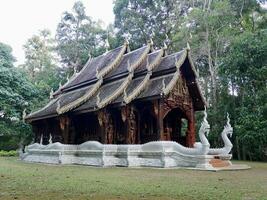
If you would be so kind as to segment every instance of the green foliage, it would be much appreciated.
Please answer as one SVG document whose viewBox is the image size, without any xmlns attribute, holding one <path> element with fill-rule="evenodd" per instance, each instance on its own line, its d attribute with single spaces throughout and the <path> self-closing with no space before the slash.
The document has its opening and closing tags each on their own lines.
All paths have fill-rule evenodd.
<svg viewBox="0 0 267 200">
<path fill-rule="evenodd" d="M 1 55 L 6 55 L 1 57 L 0 63 L 0 110 L 1 114 L 0 119 L 0 149 L 10 150 L 18 147 L 19 142 L 23 141 L 27 143 L 31 140 L 28 136 L 31 136 L 31 131 L 30 126 L 21 121 L 22 117 L 22 111 L 26 108 L 33 106 L 32 98 L 36 97 L 38 94 L 38 92 L 34 85 L 28 80 L 26 73 L 19 69 L 14 67 L 13 64 L 14 59 L 11 53 L 11 48 L 8 46 L 0 43 L 0 52 L 6 52 Z"/>
<path fill-rule="evenodd" d="M 91 18 L 87 16 L 85 12 L 85 8 L 82 2 L 78 1 L 73 6 L 72 12 L 64 12 L 61 21 L 58 25 L 57 29 L 56 38 L 58 44 L 57 49 L 58 54 L 60 55 L 62 64 L 67 67 L 71 68 L 73 72 L 73 68 L 81 69 L 88 59 L 88 53 L 92 56 L 96 56 L 102 54 L 106 49 L 105 39 L 107 38 L 107 34 L 102 28 L 100 22 L 94 22 Z"/>
<path fill-rule="evenodd" d="M 46 103 L 47 103 L 50 92 L 52 88 L 54 91 L 58 89 L 59 82 L 63 80 L 66 72 L 61 68 L 57 67 L 57 60 L 55 56 L 55 42 L 52 38 L 51 34 L 49 30 L 41 30 L 38 35 L 34 35 L 30 38 L 29 38 L 24 46 L 25 54 L 25 63 L 21 66 L 30 76 L 30 80 L 34 85 L 38 92 L 38 96 L 36 98 L 32 98 L 31 101 L 34 106 L 29 108 L 32 109 L 30 110 L 42 107 Z"/>
<path fill-rule="evenodd" d="M 17 151 L 13 150 L 9 151 L 6 151 L 0 150 L 0 157 L 13 157 L 18 155 Z"/>
<path fill-rule="evenodd" d="M 13 63 L 15 60 L 16 59 L 12 56 L 11 51 L 12 53 L 12 48 L 9 46 L 5 44 L 0 42 L 0 66 L 7 68 L 9 68 L 13 67 Z"/>
<path fill-rule="evenodd" d="M 243 159 L 249 158 L 251 160 L 263 160 L 265 152 L 267 148 L 267 118 L 266 111 L 267 103 L 266 105 L 267 91 L 266 83 L 267 71 L 267 32 L 264 30 L 260 30 L 256 32 L 244 32 L 233 40 L 231 45 L 228 50 L 229 54 L 223 58 L 223 63 L 221 67 L 221 77 L 226 84 L 226 87 L 232 88 L 232 97 L 229 98 L 228 102 L 232 102 L 232 113 L 235 117 L 235 133 L 237 142 L 241 145 L 240 150 L 235 153 L 242 155 Z M 226 101 L 222 101 L 223 104 Z"/>
<path fill-rule="evenodd" d="M 143 0 L 116 0 L 113 8 L 115 16 L 115 26 L 118 30 L 117 35 L 118 39 L 122 40 L 122 36 L 129 37 L 130 40 L 133 41 L 131 44 L 134 49 L 143 45 L 147 43 L 147 42 L 152 36 L 155 41 L 155 45 L 163 46 L 163 41 L 165 38 L 165 34 L 170 35 L 172 28 L 171 20 L 178 20 L 179 14 L 175 13 L 177 6 L 182 5 L 175 1 Z"/>
</svg>

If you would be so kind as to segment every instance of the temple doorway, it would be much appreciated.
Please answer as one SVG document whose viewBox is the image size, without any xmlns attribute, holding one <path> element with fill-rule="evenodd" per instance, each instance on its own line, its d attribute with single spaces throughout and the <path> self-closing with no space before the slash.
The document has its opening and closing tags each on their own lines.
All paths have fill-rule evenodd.
<svg viewBox="0 0 267 200">
<path fill-rule="evenodd" d="M 163 138 L 160 139 L 165 140 L 169 140 L 177 142 L 185 146 L 186 144 L 186 137 L 187 125 L 188 123 L 186 118 L 182 110 L 178 108 L 174 108 L 164 117 L 163 124 L 164 130 L 164 134 Z"/>
</svg>

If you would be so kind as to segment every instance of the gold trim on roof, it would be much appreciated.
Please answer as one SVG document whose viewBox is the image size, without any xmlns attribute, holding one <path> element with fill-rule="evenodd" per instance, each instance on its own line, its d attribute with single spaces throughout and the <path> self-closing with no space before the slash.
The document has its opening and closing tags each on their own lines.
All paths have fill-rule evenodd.
<svg viewBox="0 0 267 200">
<path fill-rule="evenodd" d="M 133 71 L 131 71 L 127 77 L 116 91 L 112 94 L 101 101 L 100 97 L 99 99 L 99 93 L 97 99 L 97 104 L 98 108 L 102 108 L 108 105 L 109 104 L 115 99 L 121 95 L 121 94 L 128 86 L 130 84 L 133 77 Z"/>
<path fill-rule="evenodd" d="M 125 52 L 128 48 L 129 43 L 126 40 L 122 49 L 117 57 L 111 64 L 104 68 L 96 74 L 97 78 L 99 79 L 100 77 L 104 77 L 106 75 L 116 67 L 118 66 L 118 65 L 121 61 Z"/>
<path fill-rule="evenodd" d="M 135 62 L 132 66 L 131 64 L 131 70 L 132 70 L 134 71 L 139 65 L 140 67 L 140 65 L 147 57 L 147 55 L 150 51 L 152 47 L 153 43 L 151 42 L 149 42 L 146 48 L 139 59 L 137 60 L 139 61 Z"/>
<path fill-rule="evenodd" d="M 162 94 L 167 95 L 170 93 L 170 92 L 174 87 L 179 79 L 180 75 L 180 68 L 184 62 L 187 56 L 187 50 L 184 50 L 183 54 L 181 56 L 178 61 L 177 60 L 175 64 L 176 66 L 176 71 L 173 76 L 173 77 L 167 86 L 162 88 Z"/>
<path fill-rule="evenodd" d="M 149 82 L 150 78 L 152 74 L 152 70 L 158 65 L 159 65 L 161 61 L 164 54 L 164 49 L 161 49 L 159 54 L 156 58 L 152 63 L 147 65 L 147 68 L 148 72 L 145 77 L 135 90 L 133 90 L 133 92 L 128 95 L 127 95 L 125 90 L 124 94 L 124 98 L 123 98 L 125 103 L 127 104 L 131 102 L 133 100 L 145 89 Z"/>
<path fill-rule="evenodd" d="M 147 55 L 151 49 L 153 45 L 153 42 L 148 42 L 148 44 L 146 48 L 140 57 L 134 64 L 130 65 L 129 59 L 127 64 L 128 64 L 127 68 L 129 72 L 129 74 L 126 79 L 121 85 L 114 93 L 107 97 L 103 100 L 101 101 L 99 97 L 97 103 L 98 108 L 102 108 L 109 104 L 114 100 L 120 96 L 125 90 L 129 85 L 130 84 L 134 74 L 134 70 L 146 59 L 148 55 Z"/>
<path fill-rule="evenodd" d="M 25 117 L 26 120 L 33 115 L 35 115 L 35 114 L 40 112 L 44 110 L 56 102 L 59 98 L 58 96 L 57 98 L 53 99 L 47 103 L 47 105 L 40 109 L 30 113 L 27 115 Z"/>
<path fill-rule="evenodd" d="M 127 49 L 128 45 L 129 45 L 127 41 L 126 40 L 123 47 L 114 61 L 109 65 L 99 72 L 97 67 L 96 71 L 96 75 L 98 79 L 98 80 L 93 86 L 93 88 L 88 89 L 85 94 L 81 97 L 66 105 L 60 108 L 57 108 L 57 112 L 58 114 L 62 114 L 72 110 L 78 107 L 87 101 L 98 91 L 101 86 L 103 82 L 103 77 L 113 69 L 118 66 L 118 65 L 121 61 L 125 52 Z"/>
<path fill-rule="evenodd" d="M 56 109 L 58 114 L 62 114 L 67 112 L 76 108 L 91 98 L 98 90 L 101 86 L 103 82 L 103 78 L 101 77 L 93 86 L 93 88 L 88 89 L 85 94 L 81 97 L 66 105 L 62 107 L 60 107 Z"/>
</svg>

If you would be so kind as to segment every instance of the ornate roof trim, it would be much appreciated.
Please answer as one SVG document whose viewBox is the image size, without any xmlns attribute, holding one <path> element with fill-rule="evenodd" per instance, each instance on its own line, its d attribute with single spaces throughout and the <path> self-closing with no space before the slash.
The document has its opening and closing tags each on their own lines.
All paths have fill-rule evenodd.
<svg viewBox="0 0 267 200">
<path fill-rule="evenodd" d="M 109 65 L 100 71 L 99 72 L 97 71 L 96 75 L 99 80 L 100 77 L 104 77 L 106 75 L 116 67 L 118 66 L 122 59 L 124 54 L 127 50 L 129 45 L 128 41 L 125 41 L 124 45 L 122 49 L 116 59 Z"/>
<path fill-rule="evenodd" d="M 188 59 L 194 74 L 196 78 L 195 80 L 198 91 L 201 91 L 200 87 L 198 83 L 197 79 L 199 75 L 196 70 L 193 60 L 189 52 L 190 52 L 190 48 L 187 47 Z M 201 99 L 203 102 L 206 108 L 207 106 L 208 108 L 208 106 L 204 97 L 202 93 L 200 92 L 199 92 Z"/>
<path fill-rule="evenodd" d="M 152 48 L 153 46 L 153 42 L 149 41 L 147 46 L 146 48 L 139 59 L 138 60 L 138 61 L 134 63 L 134 64 L 130 66 L 131 68 L 130 70 L 134 71 L 138 66 L 140 66 L 141 63 L 146 59 L 148 54 Z"/>
<path fill-rule="evenodd" d="M 97 98 L 97 104 L 98 108 L 102 108 L 109 104 L 115 99 L 117 98 L 123 93 L 130 83 L 132 79 L 134 74 L 134 70 L 147 58 L 148 54 L 152 48 L 153 44 L 153 42 L 151 41 L 149 41 L 147 46 L 146 48 L 140 57 L 134 64 L 130 65 L 129 61 L 127 69 L 128 67 L 129 74 L 126 78 L 126 79 L 118 89 L 112 94 L 108 97 L 101 101 L 98 94 Z"/>
<path fill-rule="evenodd" d="M 57 101 L 58 101 L 59 97 L 55 98 L 49 101 L 49 103 L 47 105 L 40 109 L 30 113 L 26 116 L 25 115 L 25 120 L 29 119 L 31 116 L 36 114 L 44 110 L 53 104 Z"/>
<path fill-rule="evenodd" d="M 186 57 L 187 59 L 188 51 L 186 50 L 185 49 L 179 60 L 175 62 L 176 68 L 176 72 L 174 74 L 172 79 L 166 87 L 165 88 L 165 84 L 163 84 L 162 93 L 162 94 L 167 95 L 169 94 L 171 90 L 172 90 L 179 79 L 180 75 L 180 68 L 185 61 Z"/>
<path fill-rule="evenodd" d="M 126 80 L 124 80 L 120 87 L 112 94 L 109 96 L 105 98 L 101 101 L 101 100 L 98 93 L 97 98 L 97 107 L 100 109 L 106 106 L 111 103 L 114 99 L 118 98 L 125 89 L 126 88 L 127 88 L 129 84 L 130 84 L 133 77 L 133 71 L 131 71 L 127 77 Z"/>
<path fill-rule="evenodd" d="M 98 81 L 94 84 L 93 88 L 90 88 L 83 96 L 64 106 L 60 108 L 57 108 L 57 112 L 58 114 L 62 114 L 72 110 L 78 107 L 87 101 L 98 91 L 101 86 L 103 82 L 103 77 L 116 67 L 118 66 L 122 59 L 125 52 L 128 48 L 129 43 L 126 40 L 123 47 L 114 61 L 109 65 L 100 71 L 100 73 L 97 69 L 96 75 L 98 79 Z M 85 69 L 85 67 L 79 72 L 79 73 Z M 90 63 L 90 62 L 91 61 L 87 62 Z"/>
<path fill-rule="evenodd" d="M 159 54 L 151 64 L 147 65 L 147 68 L 148 72 L 145 77 L 142 81 L 134 91 L 128 95 L 127 95 L 125 90 L 124 92 L 124 96 L 123 98 L 125 103 L 127 104 L 129 103 L 137 97 L 146 87 L 149 82 L 150 78 L 152 74 L 152 70 L 160 63 L 165 51 L 164 49 L 161 49 Z"/>
<path fill-rule="evenodd" d="M 58 114 L 62 114 L 74 109 L 78 107 L 85 102 L 91 98 L 98 90 L 101 86 L 103 82 L 103 78 L 102 77 L 94 84 L 93 88 L 88 89 L 88 91 L 81 97 L 66 105 L 62 107 L 57 108 L 56 110 Z"/>
</svg>

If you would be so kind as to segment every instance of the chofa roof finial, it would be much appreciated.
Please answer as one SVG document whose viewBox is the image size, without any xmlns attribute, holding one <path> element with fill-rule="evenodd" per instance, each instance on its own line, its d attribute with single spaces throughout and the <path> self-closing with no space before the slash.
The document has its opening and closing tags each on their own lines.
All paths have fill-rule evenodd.
<svg viewBox="0 0 267 200">
<path fill-rule="evenodd" d="M 165 41 L 164 42 L 163 49 L 166 50 L 168 49 L 168 47 Z"/>
<path fill-rule="evenodd" d="M 50 93 L 50 99 L 53 99 L 53 95 L 54 93 L 53 88 L 51 88 Z"/>
<path fill-rule="evenodd" d="M 99 92 L 96 97 L 97 97 L 97 105 L 99 105 L 101 100 L 100 97 Z"/>
<path fill-rule="evenodd" d="M 23 111 L 22 116 L 23 122 L 25 122 L 25 119 L 27 115 L 26 111 L 26 107 Z"/>
<path fill-rule="evenodd" d="M 59 89 L 63 88 L 62 87 L 62 84 L 60 80 L 59 85 Z"/>
<path fill-rule="evenodd" d="M 186 50 L 189 51 L 190 51 L 191 47 L 190 49 L 190 46 L 188 41 L 187 44 Z"/>
<path fill-rule="evenodd" d="M 89 50 L 88 55 L 88 60 L 91 61 L 92 57 L 92 56 Z"/>
<path fill-rule="evenodd" d="M 149 43 L 152 47 L 154 43 L 153 42 L 153 41 L 151 37 L 148 42 L 148 45 Z"/>
<path fill-rule="evenodd" d="M 129 44 L 129 40 L 130 36 L 129 32 L 125 33 L 124 33 L 122 37 L 124 38 L 124 42 L 127 46 Z"/>
</svg>

